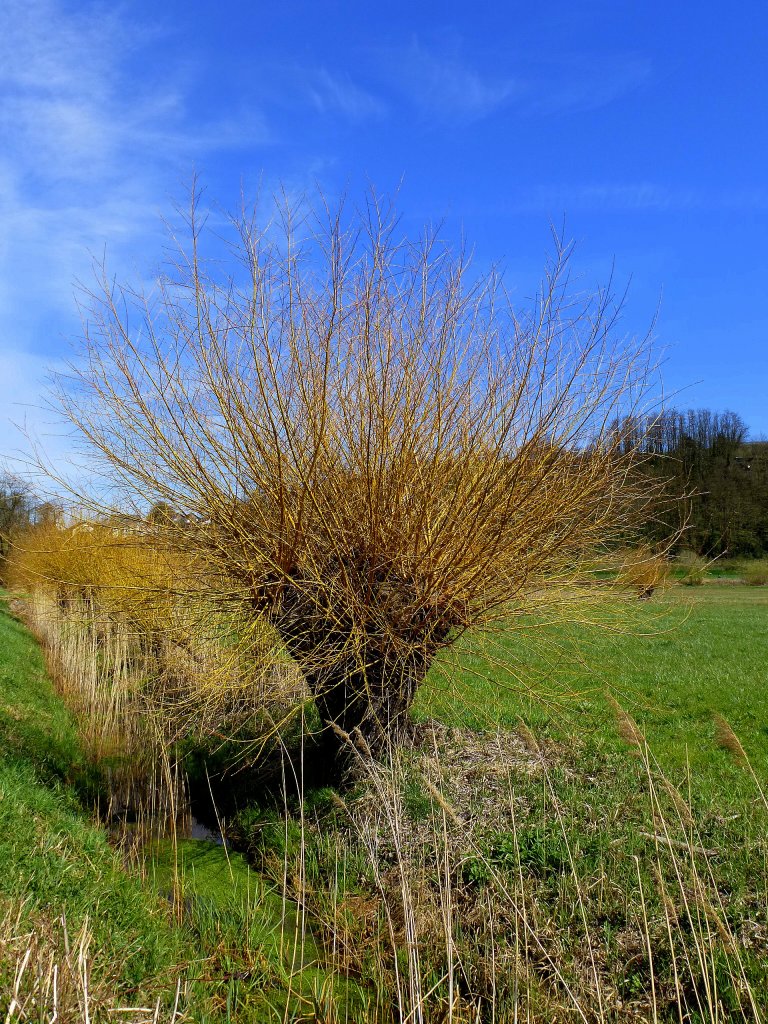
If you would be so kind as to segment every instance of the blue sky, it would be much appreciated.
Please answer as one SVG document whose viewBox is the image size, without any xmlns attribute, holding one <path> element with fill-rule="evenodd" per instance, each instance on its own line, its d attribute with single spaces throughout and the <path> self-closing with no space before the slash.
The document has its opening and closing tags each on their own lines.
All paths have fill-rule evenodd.
<svg viewBox="0 0 768 1024">
<path fill-rule="evenodd" d="M 618 282 L 632 281 L 623 327 L 643 334 L 660 304 L 655 333 L 665 354 L 664 387 L 674 404 L 737 410 L 756 434 L 768 433 L 768 243 L 768 4 L 575 2 L 467 4 L 260 3 L 133 0 L 122 5 L 56 0 L 2 0 L 0 7 L 0 458 L 23 446 L 11 423 L 25 420 L 54 453 L 68 450 L 40 408 L 45 368 L 61 366 L 76 329 L 73 281 L 88 278 L 91 255 L 106 252 L 109 265 L 121 278 L 148 280 L 162 257 L 163 220 L 197 171 L 211 200 L 234 207 L 241 192 L 314 189 L 359 196 L 370 182 L 383 192 L 401 186 L 399 204 L 407 227 L 447 218 L 447 234 L 470 240 L 480 267 L 501 260 L 514 294 L 522 299 L 534 290 L 549 247 L 550 222 L 562 223 L 578 244 L 576 265 L 586 286 L 606 280 L 614 260 Z"/>
</svg>

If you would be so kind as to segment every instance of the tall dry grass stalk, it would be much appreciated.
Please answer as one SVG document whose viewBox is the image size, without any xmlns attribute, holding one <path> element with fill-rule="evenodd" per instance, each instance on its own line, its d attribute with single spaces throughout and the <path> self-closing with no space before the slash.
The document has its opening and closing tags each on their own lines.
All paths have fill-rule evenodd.
<svg viewBox="0 0 768 1024">
<path fill-rule="evenodd" d="M 357 214 L 321 205 L 321 214 L 279 202 L 266 223 L 247 212 L 234 221 L 225 261 L 204 254 L 209 237 L 194 194 L 184 222 L 188 240 L 151 296 L 118 287 L 103 267 L 95 290 L 86 296 L 84 350 L 72 376 L 60 380 L 56 399 L 108 487 L 79 500 L 102 516 L 113 501 L 143 513 L 154 502 L 169 512 L 152 523 L 164 546 L 196 554 L 219 595 L 226 592 L 245 622 L 267 618 L 299 666 L 318 706 L 330 752 L 345 749 L 333 728 L 362 731 L 370 745 L 381 748 L 407 731 L 409 707 L 436 654 L 470 627 L 488 629 L 521 611 L 581 602 L 595 549 L 622 537 L 650 511 L 655 498 L 633 472 L 638 450 L 612 425 L 644 404 L 652 365 L 648 340 L 626 340 L 617 330 L 620 307 L 608 289 L 580 295 L 570 288 L 570 248 L 558 241 L 539 293 L 528 310 L 514 309 L 499 275 L 475 276 L 464 252 L 454 253 L 430 230 L 415 240 L 402 237 L 394 209 L 374 198 Z"/>
<path fill-rule="evenodd" d="M 645 745 L 645 738 L 634 719 L 615 699 L 611 694 L 606 694 L 606 698 L 614 712 L 619 734 L 623 740 L 638 752 L 643 752 Z"/>
<path fill-rule="evenodd" d="M 188 1018 L 181 1008 L 185 1000 L 181 980 L 177 983 L 175 997 L 170 999 L 170 1008 L 165 1007 L 164 992 L 151 1007 L 124 1004 L 115 992 L 118 972 L 95 948 L 88 917 L 73 931 L 64 916 L 28 919 L 23 902 L 0 905 L 0 963 L 5 970 L 11 969 L 12 980 L 9 990 L 0 993 L 0 1006 L 5 1024 L 23 1024 L 34 1021 L 64 1024 L 95 1024 L 99 1021 L 119 1019 L 127 1024 L 179 1024 Z"/>
<path fill-rule="evenodd" d="M 286 853 L 280 872 L 286 893 L 305 907 L 336 971 L 366 980 L 371 999 L 365 1021 L 442 1022 L 528 1021 L 532 1024 L 574 1021 L 590 1024 L 697 1020 L 707 1024 L 764 1022 L 763 990 L 754 984 L 755 939 L 750 928 L 736 927 L 719 854 L 703 842 L 695 813 L 657 764 L 636 724 L 637 771 L 644 810 L 635 832 L 618 839 L 628 851 L 606 844 L 606 859 L 584 867 L 579 850 L 590 834 L 574 829 L 571 810 L 559 797 L 559 751 L 526 729 L 526 736 L 465 734 L 451 739 L 440 729 L 413 753 L 391 748 L 389 758 L 371 757 L 352 736 L 346 738 L 364 784 L 346 800 L 335 797 L 336 825 L 326 819 L 319 833 L 303 821 L 302 854 Z M 531 779 L 546 793 L 547 813 L 532 824 L 528 807 Z M 604 928 L 604 917 L 617 912 L 617 865 L 627 889 L 623 924 Z M 544 827 L 551 847 L 542 849 L 530 840 Z M 594 820 L 589 826 L 611 833 L 609 822 Z M 416 788 L 420 794 L 416 807 L 408 805 Z"/>
<path fill-rule="evenodd" d="M 717 714 L 714 716 L 715 736 L 716 744 L 729 752 L 737 762 L 747 769 L 754 782 L 763 805 L 768 810 L 768 798 L 761 782 L 740 740 L 729 723 L 723 716 Z"/>
</svg>

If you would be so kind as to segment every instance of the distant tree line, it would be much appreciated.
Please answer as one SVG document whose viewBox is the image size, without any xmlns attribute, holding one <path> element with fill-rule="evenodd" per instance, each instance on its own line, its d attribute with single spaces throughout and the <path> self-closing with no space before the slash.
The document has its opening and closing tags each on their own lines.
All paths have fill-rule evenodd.
<svg viewBox="0 0 768 1024">
<path fill-rule="evenodd" d="M 663 479 L 669 502 L 661 502 L 655 520 L 646 528 L 652 540 L 661 540 L 687 524 L 680 543 L 705 556 L 727 555 L 754 557 L 768 555 L 768 441 L 749 441 L 747 426 L 738 414 L 728 411 L 720 413 L 705 409 L 669 410 L 654 418 L 626 418 L 617 425 L 627 450 L 641 450 L 645 456 L 639 471 L 657 483 Z M 684 493 L 683 501 L 674 500 Z"/>
</svg>

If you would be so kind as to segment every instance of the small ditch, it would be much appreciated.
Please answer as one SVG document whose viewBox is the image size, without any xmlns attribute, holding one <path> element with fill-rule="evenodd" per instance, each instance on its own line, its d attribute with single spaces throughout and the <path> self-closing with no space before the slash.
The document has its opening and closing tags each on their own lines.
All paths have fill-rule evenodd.
<svg viewBox="0 0 768 1024">
<path fill-rule="evenodd" d="M 195 840 L 214 842 L 217 846 L 228 847 L 227 841 L 218 828 L 212 829 L 200 821 L 195 817 L 191 815 L 190 820 L 189 834 L 188 838 Z"/>
</svg>

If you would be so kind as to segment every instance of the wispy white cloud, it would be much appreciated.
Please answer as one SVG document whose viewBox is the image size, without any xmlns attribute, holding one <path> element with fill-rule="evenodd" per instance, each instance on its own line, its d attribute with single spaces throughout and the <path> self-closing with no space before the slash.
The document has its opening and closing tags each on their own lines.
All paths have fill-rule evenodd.
<svg viewBox="0 0 768 1024">
<path fill-rule="evenodd" d="M 191 109 L 189 73 L 165 60 L 160 71 L 148 54 L 161 39 L 157 29 L 137 25 L 129 8 L 95 2 L 72 5 L 59 0 L 5 0 L 0 38 L 0 282 L 0 353 L 4 377 L 0 424 L 0 453 L 17 443 L 6 402 L 17 392 L 15 367 L 23 368 L 24 381 L 32 378 L 30 368 L 61 349 L 61 337 L 77 330 L 72 292 L 75 279 L 89 279 L 92 254 L 99 257 L 107 244 L 110 265 L 116 270 L 149 274 L 145 252 L 156 261 L 164 229 L 161 220 L 169 193 L 177 193 L 196 165 L 228 147 L 268 143 L 269 137 L 263 118 L 251 110 L 206 123 Z"/>
<path fill-rule="evenodd" d="M 556 61 L 544 55 L 519 54 L 512 50 L 501 52 L 491 44 L 487 54 L 469 56 L 460 37 L 452 37 L 446 42 L 428 45 L 415 37 L 406 48 L 387 50 L 380 59 L 391 89 L 404 93 L 408 101 L 424 114 L 440 122 L 472 123 L 509 110 L 523 117 L 581 112 L 597 109 L 643 86 L 653 78 L 653 67 L 647 59 L 636 55 L 571 56 L 566 60 Z"/>
<path fill-rule="evenodd" d="M 509 104 L 520 95 L 521 85 L 514 77 L 483 74 L 464 57 L 455 45 L 448 51 L 426 46 L 415 38 L 406 49 L 387 53 L 384 62 L 391 85 L 405 92 L 407 99 L 426 115 L 442 120 L 476 121 L 487 117 Z"/>
<path fill-rule="evenodd" d="M 4 12 L 4 31 L 0 45 L 0 125 L 7 143 L 4 162 L 12 164 L 17 174 L 28 173 L 31 183 L 48 181 L 89 183 L 117 169 L 114 162 L 134 143 L 143 144 L 143 135 L 178 112 L 179 99 L 171 90 L 137 97 L 133 89 L 128 96 L 122 87 L 122 62 L 132 47 L 140 44 L 129 26 L 121 27 L 114 13 L 97 6 L 66 15 L 53 0 L 10 1 Z"/>
<path fill-rule="evenodd" d="M 571 56 L 566 60 L 554 61 L 548 60 L 531 67 L 524 106 L 526 112 L 533 115 L 582 113 L 601 108 L 644 87 L 654 79 L 653 63 L 647 58 L 633 54 L 606 54 Z"/>
<path fill-rule="evenodd" d="M 357 85 L 347 76 L 334 75 L 325 69 L 321 69 L 309 77 L 309 93 L 312 103 L 318 111 L 324 114 L 339 114 L 353 122 L 361 122 L 373 118 L 377 119 L 383 117 L 387 112 L 386 104 L 376 96 Z"/>
<path fill-rule="evenodd" d="M 709 188 L 670 185 L 648 181 L 633 182 L 601 182 L 578 184 L 571 183 L 543 185 L 512 200 L 507 207 L 507 212 L 532 212 L 553 215 L 575 210 L 586 211 L 624 212 L 641 211 L 679 212 L 702 210 L 744 212 L 768 210 L 768 189 Z"/>
</svg>

